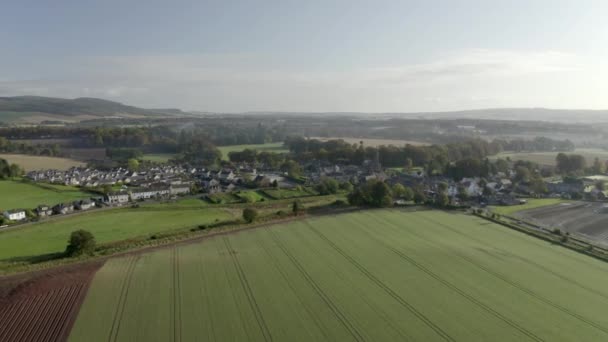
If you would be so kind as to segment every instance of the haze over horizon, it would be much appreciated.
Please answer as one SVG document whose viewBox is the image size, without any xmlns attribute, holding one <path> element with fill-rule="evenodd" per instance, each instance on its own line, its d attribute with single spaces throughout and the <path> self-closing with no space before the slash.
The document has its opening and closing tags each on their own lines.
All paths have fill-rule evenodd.
<svg viewBox="0 0 608 342">
<path fill-rule="evenodd" d="M 31 95 L 61 97 L 99 97 L 136 106 L 222 112 L 274 111 L 301 112 L 429 112 L 508 107 L 537 107 L 563 109 L 607 109 L 608 66 L 603 65 L 608 55 L 608 27 L 604 24 L 608 3 L 601 1 L 513 1 L 500 3 L 485 1 L 382 1 L 378 2 L 312 1 L 304 3 L 287 1 L 268 1 L 264 5 L 229 1 L 214 3 L 203 1 L 134 1 L 76 2 L 63 0 L 50 3 L 23 1 L 4 4 L 0 16 L 0 37 L 4 47 L 0 59 L 0 96 Z"/>
</svg>

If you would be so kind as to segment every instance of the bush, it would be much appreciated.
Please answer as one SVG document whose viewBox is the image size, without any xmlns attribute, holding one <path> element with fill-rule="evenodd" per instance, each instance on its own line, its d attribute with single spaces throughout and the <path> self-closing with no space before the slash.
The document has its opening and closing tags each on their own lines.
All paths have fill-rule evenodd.
<svg viewBox="0 0 608 342">
<path fill-rule="evenodd" d="M 280 217 L 285 217 L 289 215 L 284 211 L 282 210 L 279 211 L 278 212 L 277 210 L 276 215 Z"/>
<path fill-rule="evenodd" d="M 297 200 L 293 202 L 292 207 L 292 211 L 295 216 L 297 216 L 304 211 L 304 209 L 300 201 Z"/>
<path fill-rule="evenodd" d="M 249 223 L 254 222 L 258 215 L 258 211 L 252 208 L 247 208 L 243 210 L 243 214 L 242 215 L 244 220 Z"/>
<path fill-rule="evenodd" d="M 554 228 L 552 232 L 554 234 L 560 236 L 558 235 L 562 235 L 562 233 L 560 229 L 558 228 Z"/>
<path fill-rule="evenodd" d="M 92 255 L 95 249 L 96 242 L 94 236 L 90 232 L 81 229 L 71 233 L 69 241 L 65 251 L 66 256 L 71 257 L 75 257 L 80 256 L 85 254 Z"/>
<path fill-rule="evenodd" d="M 203 230 L 207 229 L 209 226 L 205 224 L 201 225 L 200 226 L 199 224 L 198 229 Z"/>
</svg>

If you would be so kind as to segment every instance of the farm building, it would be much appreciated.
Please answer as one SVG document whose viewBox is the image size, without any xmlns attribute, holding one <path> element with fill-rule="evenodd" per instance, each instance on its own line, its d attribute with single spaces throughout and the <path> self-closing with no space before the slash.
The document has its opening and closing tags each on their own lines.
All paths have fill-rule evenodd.
<svg viewBox="0 0 608 342">
<path fill-rule="evenodd" d="M 12 210 L 8 210 L 3 213 L 3 216 L 9 220 L 14 221 L 20 221 L 25 219 L 26 218 L 26 214 L 24 210 L 20 209 L 16 209 Z"/>
</svg>

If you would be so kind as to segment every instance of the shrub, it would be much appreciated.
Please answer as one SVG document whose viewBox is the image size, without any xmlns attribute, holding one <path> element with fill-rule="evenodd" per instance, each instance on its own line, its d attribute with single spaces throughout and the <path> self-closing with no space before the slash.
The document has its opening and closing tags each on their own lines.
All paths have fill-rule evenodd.
<svg viewBox="0 0 608 342">
<path fill-rule="evenodd" d="M 80 256 L 85 254 L 92 255 L 95 249 L 96 242 L 94 236 L 90 232 L 81 229 L 71 233 L 69 241 L 65 251 L 66 256 L 71 257 L 75 257 Z"/>
<path fill-rule="evenodd" d="M 249 223 L 254 222 L 258 215 L 258 211 L 252 208 L 247 208 L 243 210 L 243 214 L 242 215 L 244 220 Z"/>
<path fill-rule="evenodd" d="M 553 234 L 558 235 L 562 235 L 562 233 L 560 229 L 558 228 L 554 228 L 552 232 Z"/>
</svg>

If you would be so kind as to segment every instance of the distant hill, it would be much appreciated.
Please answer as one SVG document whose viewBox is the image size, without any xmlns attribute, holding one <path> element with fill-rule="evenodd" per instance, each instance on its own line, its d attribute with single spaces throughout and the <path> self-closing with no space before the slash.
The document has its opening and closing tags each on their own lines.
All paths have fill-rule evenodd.
<svg viewBox="0 0 608 342">
<path fill-rule="evenodd" d="M 160 116 L 166 114 L 182 114 L 181 110 L 177 109 L 145 109 L 126 105 L 116 102 L 95 98 L 81 98 L 71 99 L 31 96 L 18 96 L 16 97 L 0 97 L 0 121 L 41 121 L 45 120 L 78 121 L 81 119 L 109 117 L 117 117 Z"/>
</svg>

